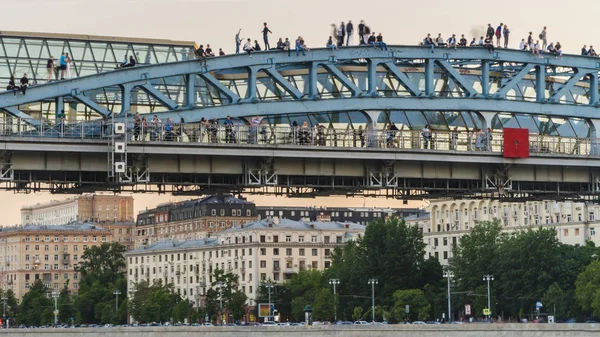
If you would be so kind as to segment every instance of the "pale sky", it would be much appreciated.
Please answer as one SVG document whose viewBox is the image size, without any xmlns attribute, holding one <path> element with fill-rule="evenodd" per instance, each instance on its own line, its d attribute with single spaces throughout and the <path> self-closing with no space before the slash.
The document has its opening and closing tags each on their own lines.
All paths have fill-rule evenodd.
<svg viewBox="0 0 600 337">
<path fill-rule="evenodd" d="M 2 2 L 3 15 L 0 25 L 0 30 L 82 34 L 195 41 L 199 44 L 210 44 L 216 50 L 222 47 L 227 54 L 234 51 L 234 36 L 238 29 L 242 29 L 241 37 L 261 41 L 262 22 L 266 22 L 273 33 L 270 39 L 272 46 L 279 37 L 294 39 L 301 34 L 309 47 L 323 47 L 331 31 L 331 24 L 352 20 L 356 28 L 360 20 L 364 20 L 375 33 L 382 33 L 387 44 L 417 44 L 428 32 L 435 36 L 440 32 L 445 39 L 452 34 L 465 34 L 468 40 L 483 35 L 489 22 L 494 28 L 501 22 L 507 24 L 511 31 L 510 47 L 514 48 L 531 30 L 536 38 L 544 25 L 548 26 L 548 42 L 560 41 L 566 53 L 578 53 L 583 45 L 597 44 L 600 50 L 600 39 L 596 33 L 597 26 L 594 14 L 600 12 L 600 1 L 584 0 L 561 1 L 555 0 L 510 0 L 496 1 L 462 0 L 457 1 L 437 0 L 416 3 L 396 0 L 381 0 L 373 2 L 358 0 L 339 0 L 333 1 L 311 0 L 81 0 L 15 0 Z M 293 199 L 246 196 L 261 205 L 363 206 L 363 202 L 369 207 L 402 207 L 402 201 L 381 199 L 341 198 Z M 12 225 L 20 222 L 20 206 L 62 198 L 67 196 L 54 196 L 44 193 L 26 195 L 0 192 L 1 225 Z M 171 196 L 135 195 L 136 211 L 170 200 L 182 200 Z M 412 207 L 423 203 L 411 203 Z M 578 10 L 585 14 L 575 14 Z"/>
</svg>

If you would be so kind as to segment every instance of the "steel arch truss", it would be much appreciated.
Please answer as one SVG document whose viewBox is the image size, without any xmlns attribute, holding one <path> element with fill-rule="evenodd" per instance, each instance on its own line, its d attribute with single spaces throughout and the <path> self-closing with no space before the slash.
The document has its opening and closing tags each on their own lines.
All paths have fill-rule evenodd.
<svg viewBox="0 0 600 337">
<path fill-rule="evenodd" d="M 184 118 L 190 123 L 205 117 L 243 117 L 255 114 L 272 115 L 287 113 L 386 110 L 447 111 L 483 111 L 501 113 L 519 113 L 596 119 L 598 104 L 598 71 L 600 64 L 594 57 L 566 56 L 558 59 L 550 55 L 538 58 L 517 50 L 504 50 L 491 54 L 481 48 L 439 49 L 411 46 L 396 46 L 387 51 L 366 47 L 352 47 L 333 52 L 328 49 L 313 50 L 305 56 L 273 51 L 253 54 L 209 58 L 205 64 L 195 60 L 129 68 L 31 87 L 26 95 L 0 94 L 0 108 L 7 114 L 19 118 L 28 118 L 34 112 L 41 111 L 42 117 L 51 118 L 62 110 L 72 115 L 71 120 L 90 118 L 94 115 L 105 116 L 129 113 L 158 114 L 164 118 Z M 486 117 L 487 125 L 491 124 L 492 117 Z"/>
</svg>

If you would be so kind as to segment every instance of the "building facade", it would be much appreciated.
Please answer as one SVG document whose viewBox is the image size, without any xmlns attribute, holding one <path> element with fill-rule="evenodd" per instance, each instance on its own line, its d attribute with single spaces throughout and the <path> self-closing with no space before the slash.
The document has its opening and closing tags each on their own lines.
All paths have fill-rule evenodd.
<svg viewBox="0 0 600 337">
<path fill-rule="evenodd" d="M 21 298 L 36 280 L 41 280 L 48 289 L 60 291 L 66 283 L 73 293 L 78 293 L 79 276 L 75 270 L 85 250 L 90 247 L 113 242 L 112 232 L 99 226 L 89 223 L 83 224 L 45 226 L 33 225 L 10 227 L 5 227 L 0 230 L 0 241 L 1 285 L 3 290 L 12 289 L 17 298 Z"/>
<path fill-rule="evenodd" d="M 135 231 L 135 246 L 150 245 L 163 240 L 199 240 L 205 238 L 208 233 L 214 233 L 257 220 L 256 206 L 252 203 L 245 200 L 231 196 L 216 195 L 182 202 L 162 204 L 153 209 L 148 209 L 138 214 Z"/>
<path fill-rule="evenodd" d="M 64 225 L 73 222 L 95 222 L 99 223 L 118 222 L 134 222 L 133 210 L 134 204 L 132 196 L 88 194 L 74 197 L 69 199 L 52 201 L 47 203 L 21 207 L 21 225 Z"/>
<path fill-rule="evenodd" d="M 503 202 L 496 200 L 439 200 L 430 202 L 426 214 L 406 218 L 407 223 L 422 229 L 426 246 L 426 255 L 435 257 L 443 264 L 447 264 L 451 261 L 453 247 L 460 242 L 460 238 L 471 230 L 478 222 L 496 220 L 500 222 L 504 230 L 508 232 L 530 228 L 548 227 L 555 229 L 557 238 L 561 243 L 584 245 L 587 240 L 593 241 L 596 245 L 600 244 L 600 238 L 595 231 L 600 228 L 600 205 L 590 203 L 566 201 L 561 202 L 549 201 Z"/>
<path fill-rule="evenodd" d="M 350 222 L 365 225 L 370 222 L 377 219 L 386 219 L 392 216 L 396 216 L 399 218 L 403 218 L 424 213 L 426 211 L 416 208 L 344 208 L 302 207 L 285 207 L 257 206 L 256 209 L 260 219 L 272 218 L 275 219 L 288 219 L 298 221 L 323 221 Z"/>
<path fill-rule="evenodd" d="M 136 283 L 145 280 L 150 282 L 161 280 L 165 283 L 171 283 L 180 295 L 200 306 L 204 306 L 203 299 L 213 280 L 212 276 L 215 269 L 220 269 L 236 274 L 239 278 L 239 289 L 248 296 L 250 306 L 254 305 L 260 283 L 266 281 L 283 282 L 302 270 L 313 269 L 322 270 L 330 267 L 333 249 L 364 233 L 365 226 L 350 223 L 332 222 L 307 222 L 287 220 L 277 222 L 269 219 L 236 226 L 200 240 L 174 241 L 164 241 L 141 247 L 126 253 L 128 285 L 128 290 L 130 297 L 135 290 Z"/>
</svg>

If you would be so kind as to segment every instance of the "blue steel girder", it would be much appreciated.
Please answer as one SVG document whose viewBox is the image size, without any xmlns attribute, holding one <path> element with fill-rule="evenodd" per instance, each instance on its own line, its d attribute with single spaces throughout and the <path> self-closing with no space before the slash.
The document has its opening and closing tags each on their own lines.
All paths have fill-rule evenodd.
<svg viewBox="0 0 600 337">
<path fill-rule="evenodd" d="M 149 83 L 144 84 L 137 86 L 167 107 L 172 110 L 175 110 L 179 108 L 179 105 L 174 101 L 166 95 Z"/>
<path fill-rule="evenodd" d="M 73 98 L 87 106 L 101 115 L 106 117 L 110 115 L 110 111 L 105 107 L 95 102 L 88 97 L 83 94 L 81 94 L 78 90 L 74 89 L 71 94 Z"/>
<path fill-rule="evenodd" d="M 37 120 L 33 120 L 26 114 L 15 107 L 6 107 L 2 108 L 2 110 L 16 118 L 23 119 L 26 123 L 31 125 L 34 126 L 39 126 L 40 122 Z"/>
<path fill-rule="evenodd" d="M 504 112 L 544 113 L 544 109 L 566 117 L 595 118 L 597 114 L 598 92 L 590 93 L 589 105 L 577 104 L 556 98 L 550 110 L 546 105 L 520 101 L 506 102 L 506 93 L 512 89 L 516 89 L 520 82 L 534 67 L 553 69 L 572 69 L 564 74 L 572 76 L 556 92 L 567 93 L 579 81 L 573 79 L 573 70 L 582 69 L 593 79 L 589 83 L 590 89 L 598 89 L 597 78 L 600 65 L 596 58 L 566 55 L 561 59 L 548 58 L 532 59 L 529 53 L 513 50 L 502 50 L 490 55 L 484 48 L 434 49 L 416 46 L 394 46 L 390 52 L 368 47 L 353 47 L 343 48 L 333 54 L 329 49 L 316 49 L 301 57 L 288 57 L 286 53 L 275 51 L 255 53 L 252 58 L 242 55 L 209 58 L 206 66 L 195 60 L 129 68 L 30 87 L 26 96 L 13 94 L 8 92 L 0 93 L 0 109 L 19 106 L 28 103 L 52 100 L 71 95 L 100 114 L 106 115 L 108 110 L 80 93 L 116 86 L 129 87 L 137 82 L 180 76 L 188 76 L 185 85 L 186 91 L 192 88 L 191 75 L 199 75 L 224 96 L 228 98 L 228 109 L 246 110 L 239 105 L 257 102 L 256 89 L 256 75 L 258 71 L 279 65 L 304 67 L 308 73 L 308 95 L 299 95 L 300 90 L 290 89 L 295 86 L 285 79 L 279 70 L 271 70 L 271 77 L 289 92 L 294 102 L 300 103 L 319 98 L 316 91 L 317 70 L 322 66 L 352 92 L 351 97 L 339 96 L 320 100 L 314 111 L 329 109 L 328 105 L 338 106 L 341 102 L 325 102 L 332 100 L 346 100 L 345 110 L 360 110 L 361 105 L 372 105 L 367 101 L 379 99 L 368 95 L 374 93 L 374 84 L 370 83 L 367 90 L 359 88 L 339 67 L 347 65 L 362 66 L 371 61 L 369 80 L 376 78 L 372 73 L 380 63 L 414 96 L 424 91 L 411 83 L 400 69 L 392 70 L 396 64 L 416 64 L 414 60 L 425 60 L 424 89 L 438 110 L 451 110 L 444 102 L 464 110 L 496 111 L 496 106 L 504 106 Z M 502 103 L 492 103 L 483 96 L 474 99 L 475 91 L 467 78 L 452 65 L 456 64 L 465 65 L 473 64 L 477 68 L 461 68 L 487 70 L 484 61 L 493 64 L 518 64 L 525 65 L 491 96 L 501 99 Z M 435 62 L 441 66 L 440 70 L 448 74 L 467 93 L 466 97 L 444 98 L 437 97 L 433 86 Z M 240 99 L 237 94 L 226 88 L 216 76 L 220 72 L 226 72 L 232 69 L 247 69 L 248 92 L 245 99 Z M 403 97 L 394 100 L 396 109 L 412 105 L 417 102 L 429 107 L 428 98 Z M 185 115 L 190 111 L 217 110 L 226 108 L 217 106 L 201 109 L 185 110 Z M 545 103 L 545 94 L 536 93 L 536 102 Z M 195 100 L 191 93 L 186 93 L 186 107 Z M 283 105 L 288 106 L 292 100 L 285 100 L 279 113 L 286 112 Z M 174 111 L 184 110 L 172 104 L 167 104 Z M 537 71 L 538 76 L 546 77 L 546 71 Z M 534 89 L 540 89 L 542 82 L 540 78 Z M 364 104 L 354 98 L 364 96 Z M 261 102 L 260 106 L 271 106 L 265 102 Z M 450 103 L 452 99 L 462 101 Z M 123 100 L 131 99 L 125 96 Z"/>
<path fill-rule="evenodd" d="M 576 69 L 574 74 L 568 79 L 566 83 L 549 98 L 549 101 L 556 103 L 564 96 L 580 81 L 582 77 L 586 76 L 591 73 L 593 74 L 594 70 L 590 69 Z M 597 78 L 597 73 L 596 76 Z"/>
<path fill-rule="evenodd" d="M 228 114 L 231 118 L 257 115 L 266 116 L 271 115 L 322 112 L 399 110 L 410 111 L 465 111 L 507 113 L 505 112 L 560 117 L 591 118 L 600 118 L 598 108 L 590 106 L 578 106 L 575 110 L 573 105 L 559 104 L 542 104 L 534 102 L 485 99 L 475 97 L 463 98 L 446 97 L 442 98 L 398 97 L 354 97 L 323 100 L 310 100 L 294 101 L 290 100 L 259 102 L 253 104 L 237 105 L 225 105 L 206 108 L 186 109 L 168 112 L 160 112 L 154 113 L 162 119 L 171 118 L 183 118 L 189 122 L 197 122 L 202 117 L 209 117 L 225 118 Z"/>
</svg>

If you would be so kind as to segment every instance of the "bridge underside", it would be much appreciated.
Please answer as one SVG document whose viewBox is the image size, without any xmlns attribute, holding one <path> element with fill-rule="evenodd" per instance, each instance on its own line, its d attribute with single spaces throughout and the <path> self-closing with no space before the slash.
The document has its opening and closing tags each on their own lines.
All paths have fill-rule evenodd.
<svg viewBox="0 0 600 337">
<path fill-rule="evenodd" d="M 121 181 L 114 183 L 107 174 L 106 145 L 86 141 L 50 140 L 37 144 L 21 139 L 3 144 L 5 158 L 10 158 L 10 166 L 2 166 L 0 188 L 25 193 L 45 190 L 54 193 L 82 193 L 103 190 L 118 192 L 154 192 L 181 195 L 195 195 L 217 193 L 237 193 L 279 195 L 293 197 L 310 197 L 334 195 L 384 197 L 404 200 L 443 197 L 489 197 L 519 199 L 537 198 L 550 199 L 596 199 L 599 191 L 596 177 L 600 177 L 600 159 L 575 158 L 561 160 L 562 165 L 557 165 L 557 158 L 540 154 L 516 163 L 488 153 L 450 154 L 445 151 L 432 150 L 427 152 L 406 150 L 351 148 L 335 151 L 328 149 L 308 150 L 300 146 L 266 146 L 262 147 L 216 144 L 177 144 L 129 145 L 128 170 Z M 52 151 L 57 148 L 65 148 L 63 152 Z"/>
</svg>

